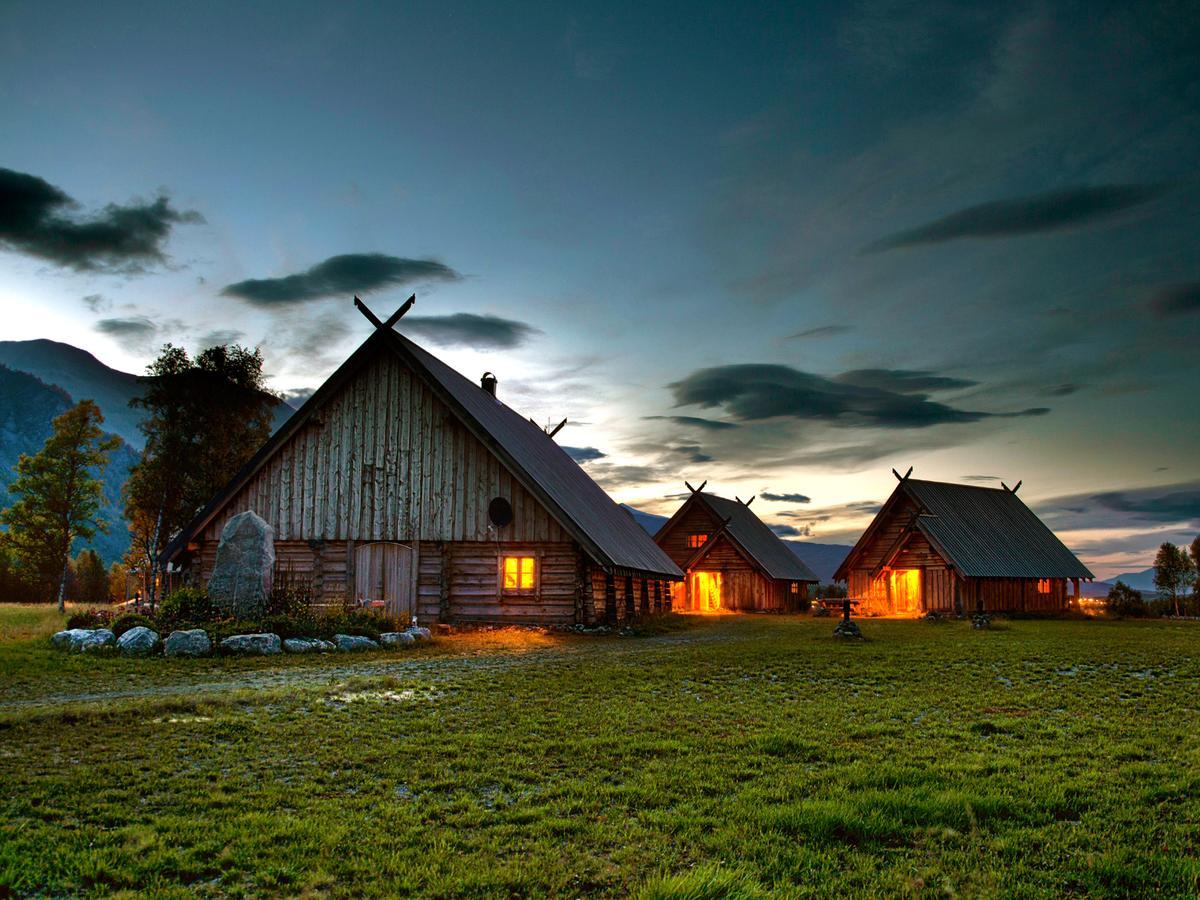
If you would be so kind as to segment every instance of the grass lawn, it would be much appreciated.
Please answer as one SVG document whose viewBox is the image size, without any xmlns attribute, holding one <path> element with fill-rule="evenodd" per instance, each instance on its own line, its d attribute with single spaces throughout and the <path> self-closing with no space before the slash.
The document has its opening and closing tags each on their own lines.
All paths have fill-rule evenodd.
<svg viewBox="0 0 1200 900">
<path fill-rule="evenodd" d="M 1194 897 L 1200 889 L 1200 629 L 1190 622 L 1012 621 L 978 633 L 962 623 L 865 621 L 866 642 L 845 644 L 831 637 L 833 619 L 712 617 L 652 636 L 596 638 L 498 633 L 456 637 L 410 653 L 244 660 L 81 659 L 51 651 L 44 637 L 59 621 L 45 612 L 0 606 L 0 895 L 105 893 L 128 889 L 164 894 L 513 895 L 637 894 L 652 897 L 866 894 L 1049 896 L 1148 893 Z"/>
</svg>

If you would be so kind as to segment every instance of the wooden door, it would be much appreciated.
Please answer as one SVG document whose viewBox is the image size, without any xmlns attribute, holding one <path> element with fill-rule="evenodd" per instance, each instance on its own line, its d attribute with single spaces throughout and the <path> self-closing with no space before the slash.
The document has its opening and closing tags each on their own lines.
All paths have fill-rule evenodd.
<svg viewBox="0 0 1200 900">
<path fill-rule="evenodd" d="M 416 554 L 411 547 L 396 543 L 371 543 L 358 546 L 355 550 L 355 599 L 359 605 L 382 609 L 390 615 L 406 620 L 412 617 L 415 608 Z"/>
<path fill-rule="evenodd" d="M 693 572 L 691 576 L 691 610 L 705 612 L 720 609 L 722 605 L 722 574 L 718 572 Z"/>
</svg>

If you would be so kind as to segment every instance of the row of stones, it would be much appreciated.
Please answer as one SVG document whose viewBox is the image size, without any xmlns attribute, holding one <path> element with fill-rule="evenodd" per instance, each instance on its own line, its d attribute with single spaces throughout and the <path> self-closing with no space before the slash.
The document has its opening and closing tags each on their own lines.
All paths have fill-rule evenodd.
<svg viewBox="0 0 1200 900">
<path fill-rule="evenodd" d="M 202 629 L 172 631 L 163 642 L 157 632 L 142 625 L 125 631 L 118 639 L 109 629 L 70 629 L 56 633 L 51 640 L 54 647 L 74 652 L 88 653 L 115 650 L 126 656 L 145 656 L 156 652 L 161 644 L 163 655 L 169 657 L 196 657 L 208 655 L 214 649 L 209 635 Z M 282 640 L 274 633 L 234 635 L 220 641 L 219 650 L 228 654 L 267 655 L 280 653 L 348 652 L 400 647 L 431 639 L 430 629 L 413 627 L 405 631 L 382 633 L 378 642 L 365 636 L 337 634 L 332 641 L 314 638 L 290 638 Z"/>
</svg>

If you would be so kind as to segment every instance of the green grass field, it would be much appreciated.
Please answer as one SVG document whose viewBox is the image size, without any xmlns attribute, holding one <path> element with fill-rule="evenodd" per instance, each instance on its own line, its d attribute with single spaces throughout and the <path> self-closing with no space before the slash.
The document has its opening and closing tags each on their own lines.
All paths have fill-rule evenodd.
<svg viewBox="0 0 1200 900">
<path fill-rule="evenodd" d="M 833 620 L 763 617 L 702 619 L 652 636 L 595 638 L 502 633 L 455 637 L 412 653 L 246 660 L 80 659 L 51 651 L 45 641 L 59 619 L 40 610 L 0 608 L 0 893 L 281 894 L 487 896 L 608 894 L 671 897 L 790 895 L 1196 895 L 1200 887 L 1200 628 L 1187 622 L 1011 621 L 979 633 L 960 623 L 866 621 L 861 644 L 832 639 Z"/>
</svg>

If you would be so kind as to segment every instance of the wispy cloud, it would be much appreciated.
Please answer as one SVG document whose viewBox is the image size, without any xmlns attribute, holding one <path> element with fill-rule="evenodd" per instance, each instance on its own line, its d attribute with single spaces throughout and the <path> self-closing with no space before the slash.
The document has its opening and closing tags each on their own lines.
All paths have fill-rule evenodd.
<svg viewBox="0 0 1200 900">
<path fill-rule="evenodd" d="M 412 259 L 376 253 L 357 253 L 334 256 L 302 272 L 275 278 L 250 279 L 227 285 L 221 294 L 242 299 L 254 305 L 266 307 L 307 302 L 329 297 L 368 293 L 412 283 L 457 280 L 462 276 L 443 263 L 430 259 Z"/>
<path fill-rule="evenodd" d="M 1185 282 L 1160 287 L 1150 296 L 1149 307 L 1157 316 L 1166 318 L 1183 315 L 1200 313 L 1200 282 Z"/>
<path fill-rule="evenodd" d="M 1150 202 L 1165 193 L 1166 186 L 1150 184 L 1113 184 L 1096 186 L 1073 187 L 1025 197 L 991 202 L 969 207 L 918 227 L 893 234 L 866 246 L 865 252 L 877 252 L 967 238 L 985 239 L 1004 238 L 1069 229 L 1112 217 L 1121 212 Z"/>
<path fill-rule="evenodd" d="M 457 313 L 443 316 L 408 316 L 401 320 L 400 330 L 418 336 L 441 346 L 464 346 L 479 349 L 509 349 L 519 346 L 542 332 L 531 325 L 520 321 L 489 315 L 480 315 L 468 313 Z"/>
</svg>

